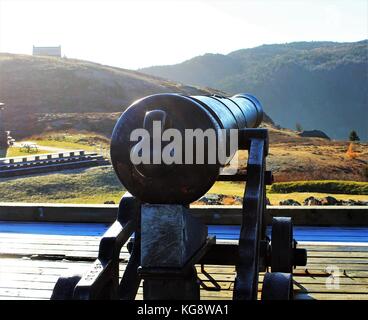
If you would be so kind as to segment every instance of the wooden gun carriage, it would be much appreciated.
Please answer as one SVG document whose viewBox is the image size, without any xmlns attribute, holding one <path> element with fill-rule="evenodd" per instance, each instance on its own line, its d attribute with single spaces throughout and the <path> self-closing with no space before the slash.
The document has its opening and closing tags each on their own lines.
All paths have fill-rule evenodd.
<svg viewBox="0 0 368 320">
<path fill-rule="evenodd" d="M 135 299 L 140 284 L 143 279 L 143 298 L 149 300 L 174 299 L 200 299 L 200 286 L 194 265 L 236 265 L 236 273 L 233 300 L 257 300 L 259 272 L 265 272 L 262 289 L 262 300 L 293 299 L 293 268 L 298 265 L 306 265 L 306 250 L 297 248 L 297 244 L 293 237 L 293 227 L 291 219 L 286 217 L 273 217 L 271 237 L 267 237 L 265 220 L 266 204 L 266 185 L 272 183 L 272 173 L 266 170 L 266 159 L 268 152 L 268 131 L 258 127 L 264 114 L 258 100 L 250 95 L 242 94 L 229 98 L 218 96 L 202 96 L 188 97 L 176 94 L 160 94 L 147 97 L 136 102 L 123 113 L 116 125 L 111 140 L 111 157 L 115 172 L 128 191 L 121 199 L 116 220 L 101 239 L 98 257 L 87 273 L 81 276 L 59 278 L 53 292 L 52 299 Z M 219 175 L 223 163 L 180 164 L 132 163 L 130 156 L 135 144 L 128 139 L 133 129 L 143 127 L 150 133 L 154 132 L 154 121 L 160 121 L 161 129 L 178 128 L 182 131 L 187 128 L 216 129 L 235 129 L 238 141 L 237 150 L 248 150 L 248 157 L 245 174 Z M 217 180 L 244 181 L 246 185 L 243 201 L 243 215 L 239 241 L 232 244 L 219 243 L 216 238 L 208 236 L 207 226 L 189 213 L 189 205 L 205 193 Z M 123 275 L 119 278 L 119 257 L 121 249 L 127 243 L 130 256 Z M 157 152 L 150 145 L 151 157 Z M 230 136 L 225 134 L 223 139 L 228 140 Z M 159 152 L 166 146 L 160 146 Z M 231 153 L 228 162 L 233 158 Z"/>
</svg>

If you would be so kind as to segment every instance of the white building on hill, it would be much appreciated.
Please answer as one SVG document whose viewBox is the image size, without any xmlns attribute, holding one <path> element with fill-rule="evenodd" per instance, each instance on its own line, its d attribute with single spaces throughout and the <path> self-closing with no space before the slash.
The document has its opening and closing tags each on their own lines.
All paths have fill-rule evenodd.
<svg viewBox="0 0 368 320">
<path fill-rule="evenodd" d="M 36 56 L 46 56 L 61 57 L 61 46 L 53 47 L 39 47 L 33 46 L 33 55 Z"/>
</svg>

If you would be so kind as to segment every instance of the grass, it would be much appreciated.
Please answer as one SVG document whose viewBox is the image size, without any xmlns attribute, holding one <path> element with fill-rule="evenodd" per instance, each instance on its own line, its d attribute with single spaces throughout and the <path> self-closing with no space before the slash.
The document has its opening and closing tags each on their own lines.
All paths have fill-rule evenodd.
<svg viewBox="0 0 368 320">
<path fill-rule="evenodd" d="M 38 154 L 43 154 L 48 153 L 50 152 L 42 149 L 40 149 L 38 147 L 37 151 L 33 151 L 29 152 L 25 151 L 24 148 L 16 147 L 9 147 L 7 151 L 6 157 L 26 156 L 30 156 Z"/>
<path fill-rule="evenodd" d="M 243 183 L 233 182 L 225 182 L 219 181 L 221 182 L 216 182 L 213 186 L 208 192 L 210 194 L 222 194 L 232 196 L 243 196 L 244 192 L 244 185 Z"/>
<path fill-rule="evenodd" d="M 115 175 L 111 167 L 99 167 L 81 170 L 72 170 L 59 173 L 46 174 L 37 176 L 1 179 L 0 188 L 0 200 L 6 202 L 46 202 L 69 203 L 102 203 L 113 200 L 117 203 L 125 191 Z"/>
<path fill-rule="evenodd" d="M 108 166 L 87 169 L 73 170 L 36 176 L 1 179 L 0 188 L 0 199 L 4 202 L 28 202 L 71 203 L 102 204 L 107 201 L 112 201 L 118 203 L 125 190 L 116 177 L 112 168 Z M 270 200 L 271 204 L 278 205 L 281 200 L 293 199 L 301 203 L 309 196 L 321 198 L 331 194 L 328 193 L 321 193 L 311 192 L 301 193 L 295 192 L 286 194 L 269 192 L 270 187 L 267 187 L 267 196 Z M 227 182 L 218 182 L 207 192 L 210 194 L 222 194 L 232 196 L 243 196 L 245 186 L 241 183 Z M 355 195 L 339 194 L 333 196 L 340 200 L 357 200 L 368 201 L 367 195 Z"/>
<path fill-rule="evenodd" d="M 7 152 L 0 152 L 5 157 L 25 156 L 30 155 L 51 153 L 55 153 L 56 151 L 43 150 L 42 147 L 52 147 L 60 149 L 80 150 L 80 149 L 91 152 L 99 152 L 106 156 L 109 156 L 109 148 L 110 140 L 104 136 L 94 133 L 84 131 L 82 132 L 75 132 L 71 130 L 67 132 L 48 132 L 47 134 L 30 136 L 25 140 L 32 141 L 38 146 L 38 150 L 34 152 L 28 152 L 19 147 L 12 147 L 8 148 Z"/>
<path fill-rule="evenodd" d="M 332 194 L 332 192 L 327 193 L 325 192 L 301 192 L 279 193 L 272 191 L 272 187 L 276 184 L 266 187 L 268 197 L 272 205 L 279 205 L 279 202 L 288 199 L 292 199 L 301 203 L 307 198 L 311 196 L 318 198 L 322 198 Z M 216 182 L 214 186 L 208 191 L 208 194 L 222 194 L 230 196 L 244 196 L 244 184 L 236 182 Z M 359 201 L 368 201 L 368 196 L 364 194 L 357 195 L 355 194 L 341 193 L 343 194 L 333 194 L 333 198 L 334 197 L 339 200 L 347 200 L 349 199 Z M 338 181 L 342 184 L 347 184 L 346 181 Z"/>
<path fill-rule="evenodd" d="M 82 133 L 78 132 L 53 132 L 38 136 L 33 136 L 28 139 L 34 141 L 41 146 L 46 146 L 62 148 L 69 149 L 83 149 L 87 151 L 98 151 L 102 148 L 107 150 L 109 147 L 110 140 L 104 136 L 93 133 L 85 132 Z"/>
<path fill-rule="evenodd" d="M 41 146 L 45 146 L 54 147 L 62 149 L 83 149 L 87 151 L 94 151 L 97 149 L 93 146 L 88 146 L 77 143 L 69 142 L 57 141 L 41 140 L 37 140 L 37 144 Z"/>
<path fill-rule="evenodd" d="M 275 183 L 270 187 L 270 192 L 277 193 L 305 192 L 311 192 L 326 193 L 339 194 L 362 195 L 368 195 L 368 182 L 343 181 L 331 180 L 325 181 L 301 181 L 289 182 Z"/>
</svg>

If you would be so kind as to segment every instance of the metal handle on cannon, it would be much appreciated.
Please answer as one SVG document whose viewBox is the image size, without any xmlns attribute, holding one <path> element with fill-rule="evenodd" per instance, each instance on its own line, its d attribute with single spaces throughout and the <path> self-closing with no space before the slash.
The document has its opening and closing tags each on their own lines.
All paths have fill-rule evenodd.
<svg viewBox="0 0 368 320">
<path fill-rule="evenodd" d="M 146 147 L 146 144 L 149 144 L 149 159 L 149 163 L 143 163 L 134 165 L 135 170 L 144 177 L 151 178 L 159 177 L 161 175 L 157 167 L 160 163 L 162 147 L 161 142 L 162 131 L 166 128 L 167 115 L 165 111 L 158 109 L 157 110 L 147 111 L 144 118 L 143 125 L 143 129 L 147 131 L 150 137 L 143 136 L 141 143 L 137 144 L 132 150 L 132 152 L 140 155 L 141 157 L 143 152 L 142 148 Z M 156 146 L 156 144 L 158 141 L 160 144 Z M 144 140 L 148 139 L 148 141 Z"/>
</svg>

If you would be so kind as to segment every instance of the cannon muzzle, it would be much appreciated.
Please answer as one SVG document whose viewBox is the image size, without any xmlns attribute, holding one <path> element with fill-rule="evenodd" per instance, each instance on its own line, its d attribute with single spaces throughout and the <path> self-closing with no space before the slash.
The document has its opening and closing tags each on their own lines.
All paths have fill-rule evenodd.
<svg viewBox="0 0 368 320">
<path fill-rule="evenodd" d="M 211 96 L 186 96 L 178 94 L 156 94 L 138 100 L 125 110 L 117 122 L 113 131 L 111 142 L 111 160 L 117 176 L 129 192 L 144 202 L 166 204 L 172 203 L 179 204 L 188 204 L 197 199 L 208 191 L 217 179 L 221 168 L 229 163 L 237 150 L 237 130 L 259 126 L 263 118 L 263 111 L 260 103 L 254 96 L 247 94 L 237 94 L 230 98 L 217 95 Z"/>
</svg>

